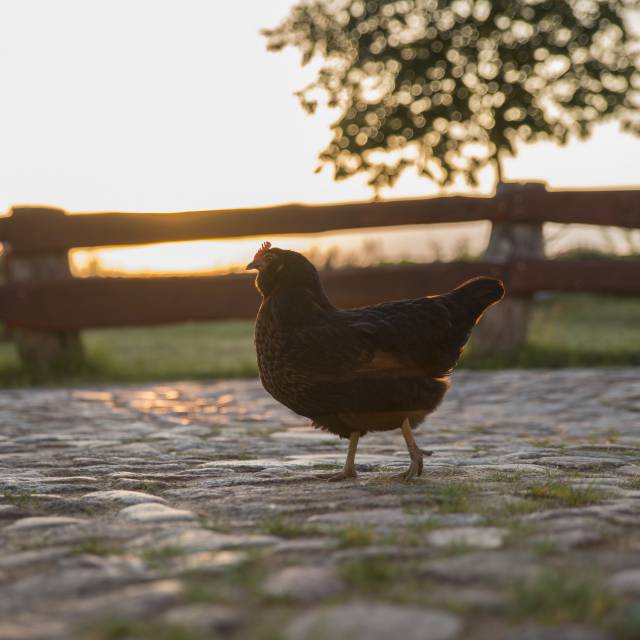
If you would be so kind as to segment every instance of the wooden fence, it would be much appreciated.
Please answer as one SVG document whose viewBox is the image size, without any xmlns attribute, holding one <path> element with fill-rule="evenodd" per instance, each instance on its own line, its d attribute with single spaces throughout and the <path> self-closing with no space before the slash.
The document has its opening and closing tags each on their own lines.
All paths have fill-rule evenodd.
<svg viewBox="0 0 640 640">
<path fill-rule="evenodd" d="M 478 345 L 484 349 L 513 348 L 525 339 L 529 300 L 536 291 L 583 291 L 627 295 L 640 295 L 640 259 L 587 260 L 545 260 L 541 228 L 544 222 L 575 223 L 640 228 L 640 190 L 578 191 L 549 191 L 540 183 L 508 184 L 499 186 L 495 197 L 455 196 L 407 200 L 315 206 L 291 205 L 259 209 L 153 214 L 112 213 L 67 215 L 64 211 L 38 207 L 16 207 L 0 221 L 0 239 L 5 249 L 5 284 L 0 287 L 0 319 L 14 334 L 24 360 L 40 365 L 52 359 L 81 353 L 79 333 L 82 329 L 254 317 L 260 300 L 252 285 L 253 276 L 244 274 L 209 277 L 110 278 L 72 278 L 66 252 L 75 247 L 119 246 L 204 239 L 310 233 L 392 226 L 491 220 L 494 227 L 484 261 L 468 263 L 442 263 L 333 270 L 322 274 L 329 296 L 340 306 L 360 306 L 384 300 L 440 293 L 475 275 L 492 275 L 503 279 L 510 295 L 479 327 Z"/>
</svg>

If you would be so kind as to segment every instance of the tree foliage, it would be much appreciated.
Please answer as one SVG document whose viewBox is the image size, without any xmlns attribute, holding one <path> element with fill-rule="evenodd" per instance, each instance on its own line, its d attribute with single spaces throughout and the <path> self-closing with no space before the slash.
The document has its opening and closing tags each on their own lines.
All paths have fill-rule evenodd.
<svg viewBox="0 0 640 640">
<path fill-rule="evenodd" d="M 640 134 L 637 117 L 640 88 L 640 59 L 637 40 L 627 23 L 629 13 L 640 8 L 637 0 L 307 0 L 298 3 L 279 27 L 265 31 L 269 50 L 278 51 L 290 45 L 301 49 L 303 65 L 318 57 L 322 62 L 315 81 L 298 93 L 303 106 L 312 114 L 322 98 L 341 115 L 332 126 L 333 139 L 320 155 L 321 162 L 333 164 L 336 179 L 365 172 L 375 188 L 392 184 L 404 169 L 411 165 L 443 187 L 461 175 L 474 184 L 480 168 L 495 162 L 500 177 L 499 157 L 516 153 L 517 143 L 548 139 L 564 144 L 570 135 L 587 137 L 595 124 L 609 118 L 618 118 L 626 128 Z"/>
</svg>

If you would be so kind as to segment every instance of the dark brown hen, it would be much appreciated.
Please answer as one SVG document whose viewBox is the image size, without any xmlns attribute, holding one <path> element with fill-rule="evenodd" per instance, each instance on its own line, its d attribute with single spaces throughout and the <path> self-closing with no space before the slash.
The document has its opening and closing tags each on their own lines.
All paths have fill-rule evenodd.
<svg viewBox="0 0 640 640">
<path fill-rule="evenodd" d="M 354 461 L 359 436 L 369 432 L 401 428 L 412 460 L 410 467 L 402 476 L 407 480 L 422 473 L 423 453 L 415 443 L 412 432 L 440 403 L 449 385 L 449 377 L 474 326 L 484 311 L 502 298 L 505 289 L 499 280 L 482 277 L 471 280 L 445 295 L 384 303 L 362 308 L 343 310 L 334 307 L 325 294 L 315 267 L 302 254 L 270 247 L 266 242 L 246 268 L 258 270 L 256 286 L 264 298 L 256 320 L 255 341 L 260 377 L 265 388 L 273 397 L 298 414 L 312 419 L 315 425 L 350 440 L 348 456 L 343 471 L 328 478 L 337 480 L 355 476 Z"/>
</svg>

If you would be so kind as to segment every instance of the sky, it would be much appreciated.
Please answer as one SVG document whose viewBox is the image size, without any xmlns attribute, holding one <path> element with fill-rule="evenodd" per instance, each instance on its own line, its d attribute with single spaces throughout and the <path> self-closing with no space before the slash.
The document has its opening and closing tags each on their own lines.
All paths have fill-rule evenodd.
<svg viewBox="0 0 640 640">
<path fill-rule="evenodd" d="M 324 111 L 312 118 L 301 109 L 294 93 L 313 78 L 313 68 L 300 68 L 298 51 L 290 50 L 277 54 L 267 52 L 259 29 L 275 26 L 295 3 L 291 0 L 247 0 L 240 2 L 201 0 L 0 0 L 0 84 L 3 88 L 0 124 L 0 212 L 16 204 L 45 204 L 64 208 L 71 212 L 116 211 L 174 211 L 259 206 L 289 202 L 321 202 L 366 200 L 373 196 L 362 178 L 335 183 L 328 168 L 316 175 L 317 155 L 330 138 L 329 125 L 336 114 Z M 640 140 L 619 132 L 616 123 L 599 126 L 591 140 L 561 148 L 544 142 L 521 149 L 517 158 L 504 163 L 506 178 L 546 180 L 552 187 L 600 187 L 640 183 Z M 428 253 L 427 245 L 441 243 L 450 253 L 461 240 L 478 249 L 485 241 L 489 225 L 477 224 L 455 234 L 450 226 L 306 239 L 281 239 L 292 248 L 341 246 L 346 251 L 355 251 L 364 240 L 375 241 L 382 253 L 413 258 Z M 101 251 L 101 262 L 111 269 L 176 270 L 215 268 L 240 260 L 252 249 L 246 241 Z M 430 183 L 409 174 L 383 197 L 425 196 L 437 193 Z M 480 190 L 490 192 L 493 178 L 487 172 Z M 87 264 L 90 255 L 77 253 L 77 265 Z"/>
</svg>

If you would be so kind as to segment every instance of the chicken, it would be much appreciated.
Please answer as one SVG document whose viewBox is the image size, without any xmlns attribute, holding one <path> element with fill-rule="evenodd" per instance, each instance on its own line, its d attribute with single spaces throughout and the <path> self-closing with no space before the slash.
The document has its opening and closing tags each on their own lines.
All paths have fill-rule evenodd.
<svg viewBox="0 0 640 640">
<path fill-rule="evenodd" d="M 407 481 L 422 474 L 424 452 L 417 446 L 412 432 L 441 402 L 449 386 L 449 378 L 473 327 L 486 309 L 504 296 L 504 287 L 498 279 L 479 277 L 468 281 L 447 294 L 385 303 L 354 309 L 338 309 L 327 299 L 317 271 L 310 261 L 297 252 L 272 247 L 265 242 L 246 268 L 258 270 L 256 286 L 263 298 L 256 320 L 255 341 L 260 378 L 265 389 L 277 400 L 296 413 L 311 419 L 315 426 L 349 440 L 347 459 L 343 470 L 326 478 L 333 481 L 356 477 L 354 462 L 359 438 L 368 432 L 401 429 L 409 452 L 411 466 L 400 476 Z"/>
</svg>

